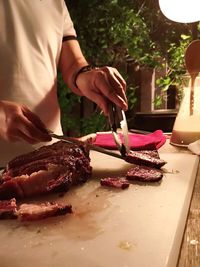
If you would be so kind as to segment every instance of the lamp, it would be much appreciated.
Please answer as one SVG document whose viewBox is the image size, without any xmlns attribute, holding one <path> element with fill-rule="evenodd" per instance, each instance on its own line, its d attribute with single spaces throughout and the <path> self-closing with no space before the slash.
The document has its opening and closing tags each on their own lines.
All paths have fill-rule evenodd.
<svg viewBox="0 0 200 267">
<path fill-rule="evenodd" d="M 181 23 L 190 23 L 200 21 L 200 0 L 159 0 L 159 5 L 162 12 L 167 18 L 173 21 Z"/>
</svg>

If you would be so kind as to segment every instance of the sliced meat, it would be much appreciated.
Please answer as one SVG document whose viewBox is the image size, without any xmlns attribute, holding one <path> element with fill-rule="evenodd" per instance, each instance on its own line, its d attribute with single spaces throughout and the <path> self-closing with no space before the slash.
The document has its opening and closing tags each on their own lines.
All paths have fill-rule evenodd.
<svg viewBox="0 0 200 267">
<path fill-rule="evenodd" d="M 149 153 L 146 152 L 148 151 L 130 151 L 125 157 L 125 161 L 131 163 L 138 165 L 143 165 L 155 168 L 160 168 L 166 164 L 166 162 L 158 157 L 159 156 L 153 156 Z"/>
<path fill-rule="evenodd" d="M 46 202 L 45 203 L 37 204 L 21 204 L 18 209 L 16 213 L 18 219 L 22 221 L 32 221 L 39 220 L 51 217 L 56 216 L 64 215 L 68 213 L 72 213 L 72 206 L 70 205 L 66 205 L 54 203 Z"/>
<path fill-rule="evenodd" d="M 129 187 L 129 183 L 125 177 L 116 177 L 114 178 L 110 177 L 106 177 L 108 178 L 103 178 L 100 180 L 100 184 L 103 186 L 113 187 L 116 188 L 125 189 Z"/>
<path fill-rule="evenodd" d="M 24 204 L 18 205 L 16 204 L 16 200 L 14 197 L 13 199 L 0 201 L 0 219 L 17 219 L 17 218 L 22 221 L 31 221 L 44 219 L 49 217 L 56 216 L 64 215 L 68 213 L 72 213 L 72 207 L 71 205 L 67 205 L 48 202 L 43 203 L 39 204 Z"/>
<path fill-rule="evenodd" d="M 146 182 L 155 182 L 161 180 L 163 176 L 163 174 L 161 170 L 159 170 L 145 166 L 137 166 L 133 168 L 132 168 L 127 172 L 126 177 L 129 180 L 134 180 Z"/>
<path fill-rule="evenodd" d="M 159 154 L 157 150 L 139 150 L 136 152 L 139 152 L 150 156 L 151 157 L 158 158 L 159 159 L 160 158 Z"/>
<path fill-rule="evenodd" d="M 16 201 L 14 198 L 9 200 L 0 201 L 0 219 L 12 219 L 17 218 L 16 214 L 17 208 Z"/>
<path fill-rule="evenodd" d="M 89 152 L 86 145 L 73 145 L 63 141 L 59 141 L 51 145 L 42 147 L 34 151 L 17 157 L 9 162 L 3 172 L 0 187 L 0 199 L 21 198 L 37 195 L 44 194 L 51 191 L 66 191 L 73 185 L 79 184 L 87 181 L 87 179 L 91 176 L 92 170 L 90 163 Z"/>
</svg>

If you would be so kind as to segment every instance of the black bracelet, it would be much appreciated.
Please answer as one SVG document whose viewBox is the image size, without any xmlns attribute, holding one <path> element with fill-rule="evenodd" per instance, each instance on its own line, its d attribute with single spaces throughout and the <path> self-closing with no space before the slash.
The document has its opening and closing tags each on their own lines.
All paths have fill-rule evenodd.
<svg viewBox="0 0 200 267">
<path fill-rule="evenodd" d="M 87 65 L 82 67 L 75 73 L 73 81 L 73 83 L 76 88 L 78 88 L 77 83 L 77 79 L 79 75 L 79 74 L 90 71 L 94 69 L 95 69 L 97 68 L 91 65 Z"/>
</svg>

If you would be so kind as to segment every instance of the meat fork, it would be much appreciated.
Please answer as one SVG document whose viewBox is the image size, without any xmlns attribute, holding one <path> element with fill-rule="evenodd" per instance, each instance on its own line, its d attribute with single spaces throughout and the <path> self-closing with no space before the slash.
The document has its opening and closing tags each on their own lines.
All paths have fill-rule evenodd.
<svg viewBox="0 0 200 267">
<path fill-rule="evenodd" d="M 123 157 L 124 157 L 128 154 L 130 150 L 128 134 L 128 127 L 126 118 L 125 113 L 122 109 L 115 105 L 116 104 L 111 103 L 109 109 L 109 114 L 108 118 L 110 126 L 113 136 L 114 140 L 119 151 L 122 156 Z M 118 125 L 120 124 L 121 131 L 123 138 L 123 143 L 121 140 L 119 135 L 117 131 L 117 125 Z"/>
<path fill-rule="evenodd" d="M 117 158 L 124 159 L 127 154 L 129 153 L 130 149 L 129 145 L 128 132 L 128 128 L 125 114 L 123 110 L 113 104 L 111 104 L 108 118 L 114 140 L 120 153 L 120 154 L 114 152 L 92 144 L 87 144 L 90 149 L 93 150 L 97 151 L 101 153 L 109 155 Z M 85 143 L 75 138 L 64 135 L 58 135 L 54 133 L 50 130 L 48 130 L 50 136 L 57 139 L 66 141 L 66 142 L 75 144 L 80 145 Z M 117 125 L 120 124 L 124 142 L 122 142 L 117 131 Z"/>
</svg>

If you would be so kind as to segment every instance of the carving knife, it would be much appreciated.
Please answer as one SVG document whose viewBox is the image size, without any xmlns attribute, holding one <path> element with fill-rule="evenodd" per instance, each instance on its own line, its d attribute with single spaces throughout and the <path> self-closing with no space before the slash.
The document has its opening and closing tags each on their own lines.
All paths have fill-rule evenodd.
<svg viewBox="0 0 200 267">
<path fill-rule="evenodd" d="M 81 145 L 85 145 L 86 143 L 75 138 L 66 136 L 67 135 L 58 135 L 48 130 L 49 134 L 52 138 L 54 138 L 65 141 L 71 144 Z M 120 159 L 124 159 L 125 158 L 121 155 L 115 152 L 105 149 L 101 147 L 99 147 L 89 143 L 87 143 L 87 147 L 88 146 L 90 150 L 93 150 L 107 155 L 115 157 Z"/>
</svg>

